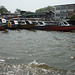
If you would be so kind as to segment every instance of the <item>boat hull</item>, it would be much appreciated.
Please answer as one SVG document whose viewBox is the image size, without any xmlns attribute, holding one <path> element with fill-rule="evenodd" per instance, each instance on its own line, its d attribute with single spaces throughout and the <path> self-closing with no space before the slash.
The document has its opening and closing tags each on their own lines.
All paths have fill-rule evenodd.
<svg viewBox="0 0 75 75">
<path fill-rule="evenodd" d="M 33 27 L 34 25 L 35 24 L 31 24 L 27 25 L 18 25 L 18 28 L 21 29 L 29 29 Z"/>
<path fill-rule="evenodd" d="M 34 26 L 33 29 L 42 30 L 47 30 L 47 27 L 49 26 Z"/>
<path fill-rule="evenodd" d="M 44 26 L 34 26 L 33 29 L 43 30 L 52 31 L 71 31 L 75 30 L 75 26 L 54 26 L 46 25 Z"/>
<path fill-rule="evenodd" d="M 5 29 L 5 25 L 0 25 L 0 30 L 4 30 Z"/>
<path fill-rule="evenodd" d="M 47 30 L 56 31 L 71 31 L 75 30 L 75 26 L 49 26 L 48 25 Z"/>
<path fill-rule="evenodd" d="M 18 25 L 10 25 L 12 26 L 7 26 L 6 29 L 17 29 L 18 27 Z"/>
</svg>

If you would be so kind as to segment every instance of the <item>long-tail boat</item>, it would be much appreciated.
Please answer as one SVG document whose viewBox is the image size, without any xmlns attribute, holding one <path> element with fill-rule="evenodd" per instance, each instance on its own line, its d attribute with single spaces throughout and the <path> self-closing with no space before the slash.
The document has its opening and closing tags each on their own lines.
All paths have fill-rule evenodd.
<svg viewBox="0 0 75 75">
<path fill-rule="evenodd" d="M 34 25 L 31 21 L 27 20 L 23 20 L 19 21 L 19 23 L 18 28 L 23 29 L 28 29 L 32 28 L 35 24 Z"/>
<path fill-rule="evenodd" d="M 47 24 L 46 24 L 42 22 L 37 23 L 33 28 L 34 29 L 42 30 L 53 31 L 71 31 L 75 30 L 75 26 L 72 26 L 65 21 L 60 21 L 62 22 L 51 22 Z M 39 23 L 40 23 L 40 24 L 39 25 Z"/>
</svg>

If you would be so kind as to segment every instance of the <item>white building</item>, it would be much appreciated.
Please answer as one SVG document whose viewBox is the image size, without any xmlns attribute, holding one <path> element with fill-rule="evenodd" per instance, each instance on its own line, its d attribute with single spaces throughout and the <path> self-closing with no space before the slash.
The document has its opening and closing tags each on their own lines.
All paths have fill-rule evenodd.
<svg viewBox="0 0 75 75">
<path fill-rule="evenodd" d="M 55 19 L 64 19 L 68 18 L 73 14 L 75 13 L 75 4 L 68 4 L 64 5 L 58 5 L 54 6 L 55 8 Z"/>
</svg>

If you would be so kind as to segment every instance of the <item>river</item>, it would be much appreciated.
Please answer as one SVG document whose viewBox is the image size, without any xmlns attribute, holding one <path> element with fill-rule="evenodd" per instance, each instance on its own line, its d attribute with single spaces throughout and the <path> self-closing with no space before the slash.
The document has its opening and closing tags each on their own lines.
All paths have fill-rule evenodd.
<svg viewBox="0 0 75 75">
<path fill-rule="evenodd" d="M 22 29 L 24 30 L 8 30 L 0 31 L 0 75 L 75 75 L 75 32 L 65 32 L 53 31 L 49 31 L 33 30 L 28 30 Z"/>
</svg>

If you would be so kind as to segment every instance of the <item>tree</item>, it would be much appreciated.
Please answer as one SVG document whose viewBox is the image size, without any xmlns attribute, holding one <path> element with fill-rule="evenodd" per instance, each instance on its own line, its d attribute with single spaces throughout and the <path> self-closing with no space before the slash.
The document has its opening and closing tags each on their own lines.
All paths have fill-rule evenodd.
<svg viewBox="0 0 75 75">
<path fill-rule="evenodd" d="M 21 9 L 16 9 L 15 13 L 20 13 Z"/>
<path fill-rule="evenodd" d="M 75 14 L 73 14 L 70 18 L 70 20 L 74 20 L 75 22 Z"/>
<path fill-rule="evenodd" d="M 73 14 L 70 18 L 70 20 L 68 22 L 73 25 L 75 25 L 75 14 Z"/>
<path fill-rule="evenodd" d="M 3 14 L 4 13 L 8 12 L 8 11 L 4 6 L 0 6 L 0 12 L 2 16 Z"/>
<path fill-rule="evenodd" d="M 36 12 L 41 12 L 48 11 L 48 12 L 52 10 L 53 11 L 54 11 L 54 7 L 53 6 L 50 6 L 42 8 L 36 10 Z"/>
</svg>

